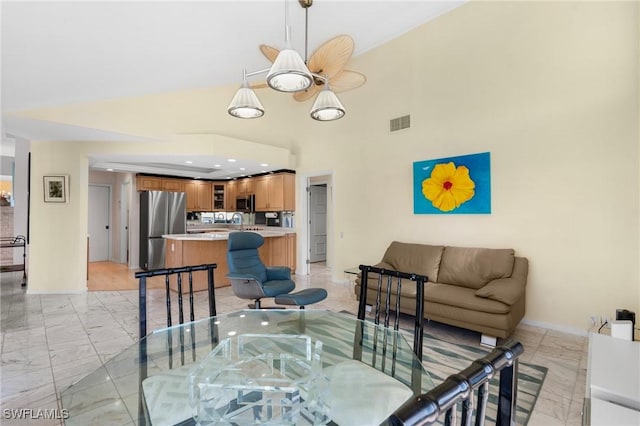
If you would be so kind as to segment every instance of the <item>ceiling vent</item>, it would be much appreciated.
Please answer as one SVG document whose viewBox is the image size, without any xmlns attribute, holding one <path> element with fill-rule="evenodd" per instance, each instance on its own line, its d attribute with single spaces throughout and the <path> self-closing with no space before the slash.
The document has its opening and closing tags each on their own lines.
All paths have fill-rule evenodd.
<svg viewBox="0 0 640 426">
<path fill-rule="evenodd" d="M 392 132 L 411 127 L 410 126 L 410 115 L 406 115 L 401 117 L 395 118 L 390 120 L 390 131 Z"/>
</svg>

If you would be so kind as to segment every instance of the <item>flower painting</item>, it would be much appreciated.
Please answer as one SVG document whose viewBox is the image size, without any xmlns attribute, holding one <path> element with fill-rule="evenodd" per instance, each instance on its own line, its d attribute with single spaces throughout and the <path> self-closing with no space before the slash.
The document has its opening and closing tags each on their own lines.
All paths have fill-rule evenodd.
<svg viewBox="0 0 640 426">
<path fill-rule="evenodd" d="M 414 214 L 476 214 L 491 213 L 490 168 L 490 152 L 462 156 L 414 162 Z"/>
</svg>

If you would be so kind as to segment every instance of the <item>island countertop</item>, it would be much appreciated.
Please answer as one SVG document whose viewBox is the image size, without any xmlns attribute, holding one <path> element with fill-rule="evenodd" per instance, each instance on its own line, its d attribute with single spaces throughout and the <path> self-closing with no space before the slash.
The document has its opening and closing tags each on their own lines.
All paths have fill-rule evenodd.
<svg viewBox="0 0 640 426">
<path fill-rule="evenodd" d="M 174 234 L 166 234 L 161 236 L 164 238 L 170 240 L 195 241 L 226 240 L 231 232 L 254 232 L 259 234 L 265 238 L 286 236 L 288 234 L 295 234 L 297 230 L 288 228 L 276 228 L 270 229 L 245 231 L 220 229 L 213 229 L 200 233 Z"/>
</svg>

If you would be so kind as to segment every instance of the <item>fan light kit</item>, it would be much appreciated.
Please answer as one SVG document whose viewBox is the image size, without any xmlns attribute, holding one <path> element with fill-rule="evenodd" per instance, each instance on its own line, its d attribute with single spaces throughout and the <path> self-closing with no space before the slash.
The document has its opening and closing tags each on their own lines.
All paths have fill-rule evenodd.
<svg viewBox="0 0 640 426">
<path fill-rule="evenodd" d="M 308 16 L 308 9 L 314 0 L 297 0 L 305 10 L 305 60 L 291 47 L 288 19 L 288 0 L 285 0 L 285 48 L 280 51 L 267 45 L 261 45 L 259 50 L 273 63 L 270 68 L 247 73 L 244 69 L 242 85 L 235 94 L 228 108 L 228 113 L 234 117 L 248 119 L 264 116 L 264 108 L 253 89 L 268 87 L 278 91 L 292 93 L 295 100 L 301 102 L 309 99 L 318 93 L 310 112 L 311 118 L 320 121 L 330 121 L 342 118 L 345 114 L 345 109 L 335 93 L 353 89 L 365 83 L 366 77 L 359 72 L 343 69 L 353 52 L 354 44 L 352 38 L 346 35 L 337 36 L 326 42 L 310 56 L 308 63 L 306 59 Z M 266 84 L 249 85 L 248 77 L 266 73 Z"/>
</svg>

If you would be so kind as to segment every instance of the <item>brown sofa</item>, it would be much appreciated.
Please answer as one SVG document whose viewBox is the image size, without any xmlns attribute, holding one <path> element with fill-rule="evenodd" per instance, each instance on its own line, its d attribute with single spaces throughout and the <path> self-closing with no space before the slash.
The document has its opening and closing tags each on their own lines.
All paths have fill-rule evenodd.
<svg viewBox="0 0 640 426">
<path fill-rule="evenodd" d="M 528 272 L 528 259 L 514 255 L 514 249 L 500 249 L 453 247 L 398 242 L 394 241 L 387 249 L 382 260 L 376 267 L 424 275 L 429 279 L 425 287 L 425 318 L 476 331 L 490 336 L 504 338 L 510 335 L 525 313 L 525 290 Z M 416 291 L 414 282 L 406 281 L 402 283 L 400 306 L 401 312 L 409 314 L 415 311 L 415 299 Z M 369 286 L 377 285 L 377 274 L 370 274 Z M 366 302 L 371 304 L 376 301 L 370 289 Z M 359 295 L 361 281 L 357 278 L 355 292 Z M 392 303 L 396 303 L 393 295 Z"/>
</svg>

